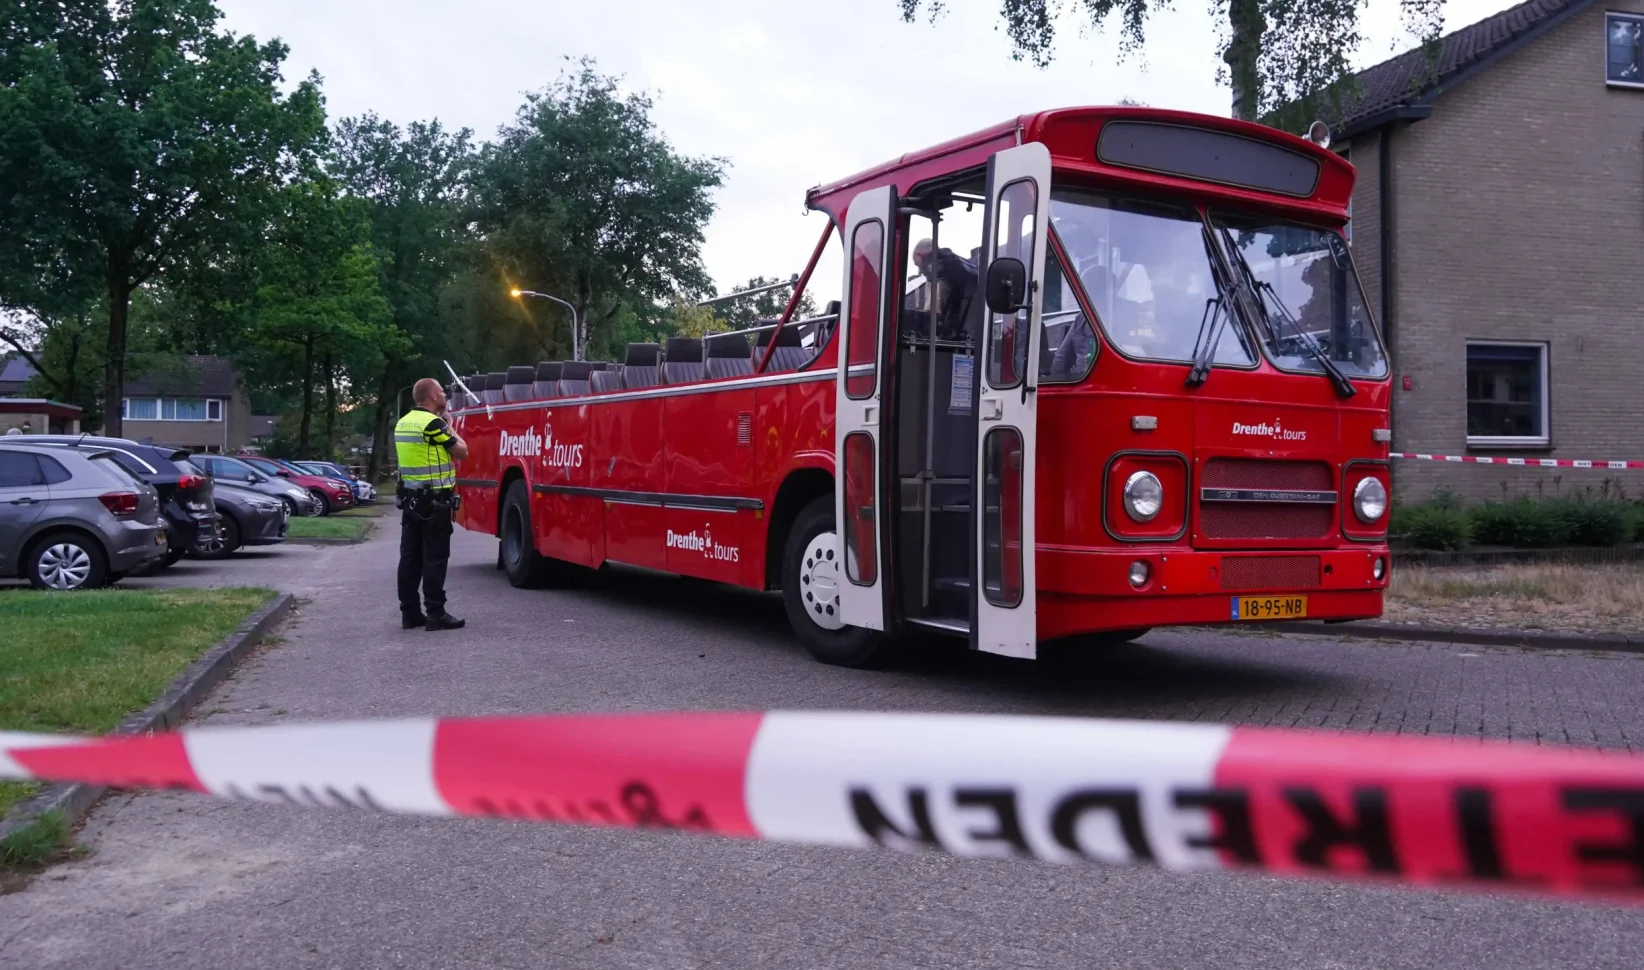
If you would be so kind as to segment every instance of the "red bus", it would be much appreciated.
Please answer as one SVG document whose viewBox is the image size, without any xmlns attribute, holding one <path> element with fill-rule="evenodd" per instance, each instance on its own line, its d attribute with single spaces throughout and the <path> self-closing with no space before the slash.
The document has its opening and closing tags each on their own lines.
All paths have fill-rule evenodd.
<svg viewBox="0 0 1644 970">
<path fill-rule="evenodd" d="M 1298 619 L 1347 620 L 1379 616 L 1388 576 L 1389 365 L 1344 236 L 1355 171 L 1323 146 L 1265 127 L 1217 117 L 1130 107 L 1088 107 L 1029 114 L 808 191 L 807 205 L 829 221 L 783 315 L 749 331 L 628 346 L 623 363 L 549 362 L 469 378 L 452 414 L 472 453 L 458 468 L 462 527 L 500 537 L 500 563 L 515 586 L 551 585 L 570 568 L 622 563 L 781 593 L 797 636 L 818 660 L 854 666 L 883 661 L 907 627 L 950 632 L 982 651 L 1031 659 L 1046 641 L 1122 642 L 1156 626 Z M 814 319 L 792 318 L 833 236 L 843 261 L 840 298 Z"/>
</svg>

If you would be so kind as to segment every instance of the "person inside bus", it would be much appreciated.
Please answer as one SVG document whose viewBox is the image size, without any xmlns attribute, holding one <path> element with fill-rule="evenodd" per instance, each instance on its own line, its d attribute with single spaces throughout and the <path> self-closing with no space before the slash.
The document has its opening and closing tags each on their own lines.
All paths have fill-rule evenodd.
<svg viewBox="0 0 1644 970">
<path fill-rule="evenodd" d="M 930 308 L 935 320 L 936 334 L 939 339 L 968 340 L 973 332 L 973 317 L 979 317 L 981 302 L 977 299 L 978 271 L 974 263 L 959 256 L 946 248 L 936 249 L 928 237 L 917 242 L 912 255 L 912 260 L 920 275 L 929 280 L 933 287 Z"/>
</svg>

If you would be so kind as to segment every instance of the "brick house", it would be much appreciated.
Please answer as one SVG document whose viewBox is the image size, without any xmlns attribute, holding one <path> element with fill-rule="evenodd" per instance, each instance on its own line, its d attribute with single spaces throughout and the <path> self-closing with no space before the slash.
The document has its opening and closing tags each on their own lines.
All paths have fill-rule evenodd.
<svg viewBox="0 0 1644 970">
<path fill-rule="evenodd" d="M 122 404 L 124 436 L 131 439 L 151 438 L 158 443 L 199 451 L 233 453 L 249 444 L 251 428 L 251 409 L 248 391 L 227 358 L 211 356 L 188 356 L 180 369 L 168 369 L 127 379 Z"/>
<path fill-rule="evenodd" d="M 1393 451 L 1535 458 L 1644 459 L 1644 169 L 1644 0 L 1531 0 L 1444 37 L 1436 62 L 1415 51 L 1360 72 L 1358 96 L 1333 124 L 1335 145 L 1358 169 L 1349 238 L 1368 295 L 1393 347 Z M 1617 480 L 1635 497 L 1644 497 L 1644 472 L 1544 469 L 1398 460 L 1394 490 L 1405 501 L 1421 500 L 1442 486 L 1472 498 L 1560 492 Z"/>
</svg>

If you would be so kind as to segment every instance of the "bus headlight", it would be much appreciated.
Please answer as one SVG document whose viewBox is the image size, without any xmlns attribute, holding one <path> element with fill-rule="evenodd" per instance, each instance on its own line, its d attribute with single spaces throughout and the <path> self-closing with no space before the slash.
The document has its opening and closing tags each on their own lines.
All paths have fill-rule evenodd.
<svg viewBox="0 0 1644 970">
<path fill-rule="evenodd" d="M 1127 514 L 1137 522 L 1147 522 L 1159 515 L 1163 502 L 1163 489 L 1159 478 L 1150 471 L 1138 471 L 1128 476 L 1122 491 L 1123 504 Z"/>
<path fill-rule="evenodd" d="M 1367 524 L 1376 522 L 1385 514 L 1387 507 L 1387 491 L 1378 478 L 1368 477 L 1361 480 L 1354 488 L 1353 499 L 1354 512 L 1361 521 Z"/>
</svg>

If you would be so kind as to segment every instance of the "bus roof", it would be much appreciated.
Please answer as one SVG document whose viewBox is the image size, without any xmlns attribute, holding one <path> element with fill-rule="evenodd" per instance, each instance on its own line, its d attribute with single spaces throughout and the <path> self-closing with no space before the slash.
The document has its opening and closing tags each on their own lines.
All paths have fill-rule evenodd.
<svg viewBox="0 0 1644 970">
<path fill-rule="evenodd" d="M 1058 171 L 1087 174 L 1098 179 L 1119 179 L 1137 186 L 1228 203 L 1247 203 L 1340 222 L 1345 221 L 1355 173 L 1345 159 L 1307 140 L 1267 126 L 1212 115 L 1132 106 L 1090 106 L 1055 109 L 1021 116 L 897 158 L 832 183 L 808 190 L 807 205 L 839 218 L 858 192 L 878 185 L 893 184 L 900 195 L 926 179 L 984 165 L 989 155 L 1024 141 L 1044 142 Z"/>
</svg>

